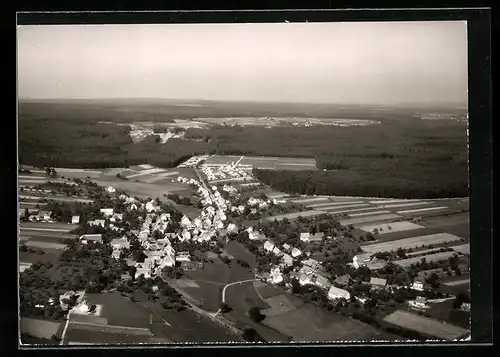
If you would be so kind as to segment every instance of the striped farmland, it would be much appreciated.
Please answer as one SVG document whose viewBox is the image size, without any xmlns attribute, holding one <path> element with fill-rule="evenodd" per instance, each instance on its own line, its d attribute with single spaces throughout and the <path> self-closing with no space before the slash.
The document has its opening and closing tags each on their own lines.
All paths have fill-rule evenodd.
<svg viewBox="0 0 500 357">
<path fill-rule="evenodd" d="M 432 262 L 435 262 L 448 259 L 448 258 L 452 257 L 457 253 L 453 251 L 448 251 L 446 252 L 441 252 L 424 256 L 415 257 L 399 260 L 397 260 L 393 261 L 393 263 L 403 268 L 406 268 L 423 260 L 424 258 L 428 263 Z"/>
<path fill-rule="evenodd" d="M 438 210 L 449 209 L 449 208 L 444 206 L 441 206 L 437 207 L 432 207 L 417 209 L 405 210 L 396 212 L 399 214 L 409 214 L 425 212 L 430 211 L 434 211 Z"/>
<path fill-rule="evenodd" d="M 425 246 L 445 243 L 450 242 L 459 241 L 463 238 L 447 233 L 438 233 L 436 234 L 432 234 L 408 238 L 392 241 L 380 243 L 366 245 L 362 246 L 362 249 L 367 252 L 373 254 L 383 252 L 395 251 L 399 248 L 406 249 L 412 248 L 416 248 L 421 246 Z"/>
<path fill-rule="evenodd" d="M 369 222 L 384 221 L 396 219 L 402 217 L 396 214 L 378 214 L 380 215 L 376 215 L 365 217 L 360 217 L 345 219 L 340 221 L 340 224 L 344 226 L 353 224 L 360 224 Z"/>
<path fill-rule="evenodd" d="M 401 221 L 397 222 L 387 223 L 381 224 L 377 224 L 365 225 L 358 227 L 360 229 L 366 232 L 373 232 L 376 228 L 379 232 L 379 234 L 383 234 L 387 233 L 405 231 L 425 228 L 424 226 L 416 224 L 411 222 L 405 221 Z"/>
<path fill-rule="evenodd" d="M 329 201 L 331 202 L 320 203 L 316 203 L 307 205 L 306 207 L 313 208 L 317 208 L 325 206 L 333 206 L 344 205 L 355 204 L 359 204 L 364 203 L 361 201 Z"/>
<path fill-rule="evenodd" d="M 276 220 L 280 221 L 284 219 L 284 218 L 291 219 L 295 219 L 299 217 L 299 216 L 304 217 L 310 217 L 328 213 L 324 211 L 310 210 L 308 211 L 297 212 L 281 215 L 271 216 L 266 218 L 267 221 L 272 221 Z"/>
</svg>

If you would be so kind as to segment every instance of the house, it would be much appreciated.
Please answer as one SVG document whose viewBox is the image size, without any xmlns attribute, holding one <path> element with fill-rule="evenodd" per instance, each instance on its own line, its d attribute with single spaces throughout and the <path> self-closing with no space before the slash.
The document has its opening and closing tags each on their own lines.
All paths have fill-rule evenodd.
<svg viewBox="0 0 500 357">
<path fill-rule="evenodd" d="M 147 267 L 142 267 L 142 266 L 136 268 L 135 279 L 136 279 L 141 275 L 145 276 L 143 277 L 146 278 L 150 278 L 151 276 L 151 268 Z"/>
<path fill-rule="evenodd" d="M 159 266 L 162 267 L 166 266 L 168 267 L 172 267 L 174 266 L 176 261 L 175 256 L 176 255 L 172 255 L 166 254 L 159 262 Z"/>
<path fill-rule="evenodd" d="M 331 300 L 342 299 L 349 300 L 351 296 L 349 292 L 343 289 L 338 288 L 334 286 L 331 286 L 328 292 L 328 298 Z"/>
<path fill-rule="evenodd" d="M 313 276 L 312 274 L 301 274 L 299 277 L 299 283 L 301 286 L 305 285 L 312 284 L 312 280 Z"/>
<path fill-rule="evenodd" d="M 111 241 L 110 244 L 113 249 L 119 250 L 124 249 L 128 249 L 130 248 L 130 244 L 127 238 L 125 236 L 121 238 L 116 238 Z"/>
<path fill-rule="evenodd" d="M 471 304 L 468 302 L 463 302 L 460 307 L 460 310 L 466 312 L 470 312 L 471 310 Z"/>
<path fill-rule="evenodd" d="M 282 259 L 285 265 L 288 266 L 292 266 L 293 264 L 293 259 L 290 255 L 285 253 L 284 255 L 283 253 Z"/>
<path fill-rule="evenodd" d="M 272 251 L 272 253 L 276 254 L 275 255 L 279 257 L 283 254 L 281 250 L 275 246 Z"/>
<path fill-rule="evenodd" d="M 50 220 L 52 215 L 52 211 L 44 211 L 42 210 L 38 212 L 37 217 L 38 220 L 47 221 L 49 221 Z"/>
<path fill-rule="evenodd" d="M 303 261 L 302 263 L 307 266 L 314 270 L 315 269 L 319 266 L 319 262 L 317 260 L 310 258 L 308 259 Z"/>
<path fill-rule="evenodd" d="M 411 287 L 413 290 L 422 291 L 424 290 L 424 284 L 423 282 L 419 280 L 415 280 L 412 284 Z"/>
<path fill-rule="evenodd" d="M 292 248 L 291 247 L 289 244 L 286 243 L 282 245 L 283 250 L 288 251 Z"/>
<path fill-rule="evenodd" d="M 109 185 L 106 189 L 107 192 L 111 193 L 115 193 L 116 189 L 114 187 L 110 186 Z"/>
<path fill-rule="evenodd" d="M 386 260 L 374 258 L 368 262 L 367 262 L 365 266 L 372 271 L 376 271 L 384 268 L 388 263 Z"/>
<path fill-rule="evenodd" d="M 279 269 L 280 268 L 275 268 L 273 269 L 272 269 L 270 274 L 271 282 L 274 284 L 278 284 L 282 282 L 283 281 L 283 277 Z"/>
<path fill-rule="evenodd" d="M 342 286 L 347 286 L 352 278 L 350 275 L 351 274 L 345 274 L 347 275 L 338 276 L 335 280 L 334 282 L 339 285 Z"/>
<path fill-rule="evenodd" d="M 274 248 L 274 244 L 268 240 L 264 243 L 264 249 L 269 252 L 272 252 Z"/>
<path fill-rule="evenodd" d="M 354 256 L 353 259 L 353 267 L 357 269 L 363 266 L 366 266 L 367 263 L 371 261 L 372 255 L 371 253 L 362 253 L 364 254 L 359 254 Z"/>
<path fill-rule="evenodd" d="M 302 255 L 302 252 L 297 248 L 293 248 L 291 253 L 292 255 L 292 257 L 296 258 Z"/>
<path fill-rule="evenodd" d="M 424 309 L 428 307 L 427 303 L 427 299 L 423 296 L 417 296 L 416 299 L 417 300 L 409 301 L 410 306 L 416 308 L 420 309 Z"/>
<path fill-rule="evenodd" d="M 229 224 L 228 224 L 227 228 L 226 228 L 229 233 L 235 232 L 236 234 L 237 232 L 237 228 L 235 224 L 231 223 Z"/>
<path fill-rule="evenodd" d="M 320 232 L 317 233 L 309 235 L 308 240 L 310 242 L 318 242 L 322 240 L 324 236 L 324 233 Z"/>
<path fill-rule="evenodd" d="M 385 279 L 372 277 L 370 281 L 371 288 L 376 290 L 385 289 L 385 288 L 387 284 L 387 280 Z"/>
<path fill-rule="evenodd" d="M 113 250 L 111 256 L 114 259 L 118 259 L 116 260 L 120 259 L 121 251 L 119 250 Z"/>
<path fill-rule="evenodd" d="M 79 238 L 85 245 L 88 241 L 99 242 L 97 243 L 102 243 L 102 234 L 85 234 L 79 237 L 81 238 Z"/>
<path fill-rule="evenodd" d="M 257 232 L 252 232 L 250 233 L 249 234 L 249 239 L 252 240 L 261 240 L 266 239 L 266 237 L 263 233 Z"/>
<path fill-rule="evenodd" d="M 74 224 L 79 224 L 80 222 L 80 216 L 72 216 L 72 218 L 71 223 Z"/>
<path fill-rule="evenodd" d="M 300 233 L 300 240 L 304 242 L 309 242 L 310 233 L 308 232 L 302 232 L 304 233 Z"/>
<path fill-rule="evenodd" d="M 319 275 L 314 275 L 314 277 L 312 281 L 315 285 L 323 289 L 328 289 L 331 285 L 331 284 L 327 278 L 323 276 Z"/>
<path fill-rule="evenodd" d="M 92 221 L 88 221 L 89 226 L 99 226 L 104 227 L 105 225 L 105 220 L 94 220 Z"/>
<path fill-rule="evenodd" d="M 76 293 L 74 291 L 70 290 L 71 291 L 67 291 L 63 294 L 59 296 L 60 305 L 62 310 L 68 310 L 70 306 L 74 301 L 76 297 Z"/>
<path fill-rule="evenodd" d="M 184 215 L 181 219 L 181 225 L 186 226 L 190 225 L 191 223 L 190 219 L 186 216 Z"/>
<path fill-rule="evenodd" d="M 191 261 L 190 257 L 189 252 L 179 252 L 176 257 L 175 260 L 178 262 L 187 261 Z"/>
<path fill-rule="evenodd" d="M 112 208 L 102 208 L 104 209 L 100 209 L 100 212 L 106 216 L 112 216 L 114 212 L 114 209 Z"/>
</svg>

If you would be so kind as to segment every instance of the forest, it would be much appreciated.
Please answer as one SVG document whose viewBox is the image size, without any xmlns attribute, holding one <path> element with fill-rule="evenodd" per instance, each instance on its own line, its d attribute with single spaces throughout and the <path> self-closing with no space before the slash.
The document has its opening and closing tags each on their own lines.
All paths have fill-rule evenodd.
<svg viewBox="0 0 500 357">
<path fill-rule="evenodd" d="M 468 169 L 467 124 L 444 120 L 428 121 L 406 118 L 382 120 L 382 124 L 363 127 L 342 127 L 328 126 L 300 128 L 296 127 L 235 127 L 216 125 L 208 129 L 188 129 L 185 136 L 188 140 L 172 139 L 163 144 L 158 142 L 153 135 L 138 143 L 132 143 L 127 126 L 101 123 L 94 119 L 47 117 L 38 118 L 25 114 L 19 121 L 19 159 L 21 163 L 37 166 L 88 168 L 126 167 L 146 163 L 163 168 L 174 167 L 192 155 L 207 153 L 223 155 L 310 157 L 316 159 L 318 170 L 310 171 L 273 171 L 255 170 L 254 174 L 262 181 L 274 188 L 288 193 L 421 198 L 468 196 Z"/>
</svg>

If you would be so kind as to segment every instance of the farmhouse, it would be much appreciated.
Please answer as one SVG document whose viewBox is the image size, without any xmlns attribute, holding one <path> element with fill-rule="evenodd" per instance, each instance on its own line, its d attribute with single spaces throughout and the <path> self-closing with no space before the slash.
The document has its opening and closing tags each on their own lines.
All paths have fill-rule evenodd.
<svg viewBox="0 0 500 357">
<path fill-rule="evenodd" d="M 111 193 L 115 193 L 115 191 L 116 191 L 114 187 L 110 186 L 109 185 L 106 189 L 107 192 Z"/>
<path fill-rule="evenodd" d="M 285 265 L 290 266 L 294 265 L 293 264 L 293 259 L 290 255 L 285 253 L 284 255 L 283 253 L 282 259 Z"/>
<path fill-rule="evenodd" d="M 272 251 L 275 255 L 279 257 L 283 254 L 281 250 L 275 246 Z"/>
<path fill-rule="evenodd" d="M 268 240 L 264 244 L 264 249 L 269 252 L 272 252 L 274 248 L 274 244 Z"/>
<path fill-rule="evenodd" d="M 130 244 L 125 236 L 121 238 L 116 238 L 111 241 L 110 244 L 112 248 L 117 250 L 124 249 L 128 249 L 130 248 Z"/>
<path fill-rule="evenodd" d="M 79 224 L 80 222 L 80 216 L 72 216 L 72 218 L 71 223 L 74 224 Z"/>
<path fill-rule="evenodd" d="M 286 243 L 282 245 L 283 250 L 285 251 L 289 251 L 291 248 L 292 247 L 288 244 Z"/>
<path fill-rule="evenodd" d="M 328 292 L 328 298 L 332 300 L 341 299 L 349 300 L 350 298 L 350 294 L 348 291 L 338 288 L 334 286 L 331 286 Z"/>
<path fill-rule="evenodd" d="M 302 252 L 297 248 L 293 248 L 291 253 L 294 258 L 298 257 L 302 255 Z"/>
<path fill-rule="evenodd" d="M 175 260 L 178 262 L 189 261 L 191 261 L 189 252 L 179 252 L 177 255 Z"/>
<path fill-rule="evenodd" d="M 422 296 L 418 296 L 416 299 L 416 300 L 409 301 L 409 305 L 412 307 L 416 308 L 421 309 L 427 308 L 427 300 L 426 298 Z"/>
<path fill-rule="evenodd" d="M 387 280 L 385 279 L 372 277 L 370 280 L 370 284 L 372 288 L 372 289 L 377 290 L 383 289 L 385 288 L 387 284 Z"/>
<path fill-rule="evenodd" d="M 310 258 L 306 260 L 305 260 L 302 262 L 304 265 L 309 267 L 314 270 L 315 269 L 319 266 L 320 263 L 317 260 Z"/>
<path fill-rule="evenodd" d="M 331 285 L 331 284 L 327 278 L 320 275 L 315 274 L 312 279 L 311 282 L 315 285 L 323 289 L 328 289 Z"/>
<path fill-rule="evenodd" d="M 85 245 L 88 241 L 99 242 L 97 243 L 102 243 L 102 234 L 85 234 L 79 237 L 81 238 L 79 238 Z"/>
<path fill-rule="evenodd" d="M 95 220 L 91 221 L 88 221 L 88 224 L 91 226 L 99 226 L 104 227 L 105 225 L 105 220 Z"/>
<path fill-rule="evenodd" d="M 112 208 L 102 208 L 104 209 L 100 209 L 100 212 L 106 216 L 112 216 L 114 212 L 114 209 Z"/>
<path fill-rule="evenodd" d="M 141 275 L 143 275 L 146 279 L 151 277 L 151 269 L 147 267 L 144 267 L 140 266 L 136 268 L 135 279 L 136 279 Z"/>
</svg>

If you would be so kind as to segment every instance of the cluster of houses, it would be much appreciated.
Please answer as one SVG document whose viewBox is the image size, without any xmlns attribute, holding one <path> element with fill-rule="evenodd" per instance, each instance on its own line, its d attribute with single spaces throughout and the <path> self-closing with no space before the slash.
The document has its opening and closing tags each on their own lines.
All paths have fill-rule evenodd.
<svg viewBox="0 0 500 357">
<path fill-rule="evenodd" d="M 177 166 L 180 168 L 193 167 L 204 161 L 210 157 L 210 155 L 200 155 L 198 156 L 193 156 L 186 161 Z"/>
<path fill-rule="evenodd" d="M 237 167 L 237 163 L 230 163 L 230 164 L 211 166 L 207 164 L 202 164 L 200 167 L 202 172 L 206 177 L 208 181 L 224 180 L 239 181 L 251 180 L 252 176 L 247 172 L 241 168 Z"/>
</svg>

